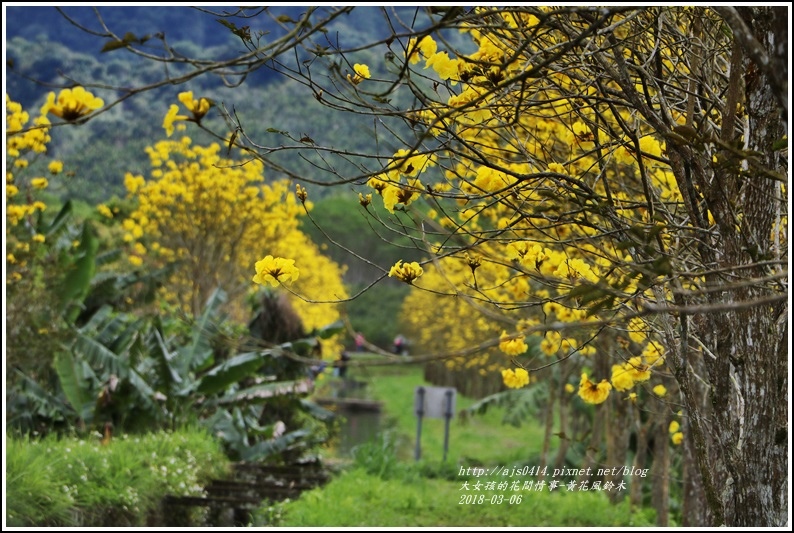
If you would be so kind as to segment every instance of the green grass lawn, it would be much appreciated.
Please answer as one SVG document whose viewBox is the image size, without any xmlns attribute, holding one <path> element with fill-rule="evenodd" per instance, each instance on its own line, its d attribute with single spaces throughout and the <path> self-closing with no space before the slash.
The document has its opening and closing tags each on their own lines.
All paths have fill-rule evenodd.
<svg viewBox="0 0 794 533">
<path fill-rule="evenodd" d="M 543 435 L 543 428 L 532 420 L 520 427 L 501 424 L 502 413 L 500 409 L 495 409 L 484 416 L 465 417 L 455 416 L 450 422 L 447 461 L 453 464 L 475 465 L 492 465 L 510 463 L 524 464 L 528 458 L 539 453 Z M 429 385 L 423 380 L 421 367 L 413 366 L 369 368 L 358 373 L 369 373 L 368 388 L 372 397 L 384 403 L 384 423 L 386 427 L 392 426 L 401 438 L 397 453 L 400 459 L 413 459 L 417 430 L 417 418 L 414 411 L 414 399 L 416 386 Z M 423 417 L 421 435 L 421 458 L 426 461 L 443 461 L 445 419 Z M 475 400 L 457 394 L 456 408 L 458 412 L 470 406 Z"/>
<path fill-rule="evenodd" d="M 288 527 L 518 527 L 653 526 L 653 510 L 630 510 L 627 497 L 617 506 L 610 503 L 604 491 L 568 492 L 567 488 L 512 491 L 508 488 L 486 489 L 484 482 L 513 479 L 482 476 L 480 491 L 473 488 L 477 479 L 460 471 L 475 464 L 490 467 L 498 465 L 519 466 L 530 464 L 530 457 L 538 457 L 544 432 L 538 421 L 529 420 L 519 428 L 502 424 L 502 413 L 497 409 L 489 410 L 487 414 L 466 419 L 456 416 L 451 422 L 447 460 L 443 463 L 444 419 L 423 419 L 422 438 L 422 459 L 417 463 L 414 458 L 417 419 L 414 413 L 414 394 L 416 386 L 425 385 L 421 367 L 401 366 L 352 368 L 348 378 L 368 381 L 364 396 L 383 402 L 384 409 L 377 438 L 350 451 L 336 450 L 335 456 L 353 456 L 353 465 L 324 487 L 304 493 L 298 500 L 263 507 L 255 517 L 254 525 L 274 525 Z M 456 408 L 459 412 L 475 401 L 458 395 Z M 538 476 L 522 476 L 519 481 L 537 482 Z"/>
</svg>

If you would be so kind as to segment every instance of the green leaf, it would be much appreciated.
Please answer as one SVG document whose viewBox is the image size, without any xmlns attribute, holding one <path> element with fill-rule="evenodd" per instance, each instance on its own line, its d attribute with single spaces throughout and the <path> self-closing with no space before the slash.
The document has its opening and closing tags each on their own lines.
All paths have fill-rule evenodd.
<svg viewBox="0 0 794 533">
<path fill-rule="evenodd" d="M 99 245 L 99 241 L 88 222 L 84 222 L 80 243 L 77 249 L 78 258 L 66 276 L 59 295 L 66 320 L 72 324 L 79 315 L 82 304 L 89 291 L 90 285 L 95 273 L 96 267 L 95 259 Z"/>
<path fill-rule="evenodd" d="M 50 225 L 39 232 L 46 236 L 50 236 L 60 229 L 68 219 L 68 217 L 72 212 L 73 208 L 71 200 L 67 200 L 64 204 Z"/>
<path fill-rule="evenodd" d="M 214 355 L 211 343 L 211 335 L 215 330 L 215 319 L 219 313 L 219 309 L 226 300 L 226 293 L 220 289 L 216 289 L 210 296 L 199 319 L 193 326 L 190 344 L 178 350 L 180 363 L 185 370 L 202 371 L 214 362 Z"/>
<path fill-rule="evenodd" d="M 94 368 L 98 368 L 102 369 L 101 377 L 106 379 L 110 374 L 114 374 L 120 378 L 126 378 L 129 371 L 129 369 L 121 357 L 93 338 L 82 334 L 78 334 L 74 346 L 74 351 L 79 354 Z"/>
<path fill-rule="evenodd" d="M 258 461 L 270 456 L 283 452 L 291 448 L 295 444 L 311 434 L 309 430 L 305 429 L 301 429 L 284 434 L 277 438 L 261 442 L 241 450 L 241 459 L 244 461 Z"/>
<path fill-rule="evenodd" d="M 265 352 L 250 352 L 241 354 L 230 359 L 215 367 L 201 378 L 198 388 L 199 392 L 205 394 L 213 394 L 224 390 L 231 385 L 255 373 L 262 365 L 265 356 Z"/>
<path fill-rule="evenodd" d="M 89 384 L 80 371 L 77 363 L 70 352 L 60 352 L 54 358 L 53 365 L 58 376 L 61 386 L 68 401 L 82 419 L 88 423 L 92 422 L 93 416 L 93 403 L 89 388 Z"/>
<path fill-rule="evenodd" d="M 154 396 L 155 392 L 152 388 L 140 374 L 134 370 L 130 370 L 128 378 L 129 382 L 133 387 L 142 401 L 145 408 L 151 411 L 157 411 L 157 406 L 155 403 Z"/>
<path fill-rule="evenodd" d="M 310 336 L 317 337 L 323 339 L 327 339 L 345 330 L 345 325 L 343 321 L 340 320 L 335 322 L 318 329 L 313 330 Z"/>
<path fill-rule="evenodd" d="M 337 415 L 333 412 L 323 407 L 312 401 L 302 398 L 300 402 L 302 410 L 310 415 L 314 418 L 323 422 L 329 421 L 335 418 Z"/>
<path fill-rule="evenodd" d="M 153 356 L 158 363 L 159 373 L 159 377 L 166 385 L 168 391 L 172 390 L 174 384 L 179 384 L 183 382 L 183 378 L 180 374 L 177 369 L 172 363 L 172 359 L 174 358 L 163 338 L 161 331 L 157 328 L 153 328 L 152 335 L 156 342 L 156 348 L 153 349 Z"/>
<path fill-rule="evenodd" d="M 112 263 L 117 260 L 122 256 L 122 249 L 115 249 L 108 251 L 104 252 L 97 255 L 96 262 L 97 266 L 99 266 Z M 122 276 L 119 274 L 112 274 L 117 278 Z"/>
<path fill-rule="evenodd" d="M 41 387 L 37 382 L 19 370 L 15 369 L 20 383 L 10 391 L 11 402 L 22 402 L 25 406 L 24 412 L 16 412 L 16 417 L 14 413 L 15 409 L 9 409 L 10 416 L 8 420 L 8 425 L 28 422 L 28 427 L 32 427 L 30 422 L 34 416 L 42 416 L 54 420 L 65 420 L 73 411 L 61 395 L 57 396 Z"/>
<path fill-rule="evenodd" d="M 207 426 L 211 429 L 212 434 L 218 437 L 226 443 L 233 449 L 238 450 L 247 447 L 247 436 L 244 429 L 238 428 L 234 422 L 234 418 L 230 412 L 226 410 L 220 410 L 214 414 L 211 418 L 206 421 Z"/>
<path fill-rule="evenodd" d="M 278 382 L 268 383 L 257 385 L 231 393 L 217 400 L 217 405 L 242 404 L 253 404 L 266 402 L 275 397 L 282 396 L 286 396 L 310 392 L 305 388 L 306 380 L 293 380 Z"/>
</svg>

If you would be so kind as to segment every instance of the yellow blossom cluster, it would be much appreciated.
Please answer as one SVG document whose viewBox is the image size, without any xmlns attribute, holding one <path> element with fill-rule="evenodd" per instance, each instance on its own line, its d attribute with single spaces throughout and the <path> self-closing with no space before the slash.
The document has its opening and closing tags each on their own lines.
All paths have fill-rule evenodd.
<svg viewBox="0 0 794 533">
<path fill-rule="evenodd" d="M 340 316 L 337 306 L 312 304 L 304 300 L 333 301 L 346 298 L 347 293 L 342 281 L 342 269 L 323 254 L 301 230 L 299 217 L 312 206 L 310 201 L 299 203 L 286 179 L 265 183 L 262 163 L 253 160 L 242 166 L 222 156 L 220 145 L 197 146 L 187 136 L 177 140 L 163 140 L 147 148 L 152 168 L 149 178 L 128 173 L 123 180 L 129 197 L 137 201 L 137 206 L 121 224 L 125 231 L 124 239 L 130 246 L 129 260 L 134 264 L 147 264 L 153 267 L 173 263 L 177 269 L 162 292 L 165 299 L 191 313 L 199 313 L 210 294 L 220 285 L 229 295 L 231 315 L 245 320 L 249 312 L 240 297 L 258 290 L 251 277 L 254 272 L 256 283 L 274 286 L 289 282 L 290 290 L 303 297 L 290 297 L 294 307 L 308 330 L 335 322 Z M 336 349 L 336 341 L 330 341 L 328 353 Z M 299 277 L 296 264 L 301 265 Z"/>
<path fill-rule="evenodd" d="M 529 374 L 524 368 L 516 368 L 515 370 L 511 369 L 504 369 L 501 371 L 504 383 L 507 387 L 517 389 L 529 384 Z"/>
<path fill-rule="evenodd" d="M 608 397 L 612 386 L 606 379 L 597 384 L 591 381 L 586 373 L 582 374 L 578 393 L 579 397 L 586 402 L 592 404 L 599 404 L 604 402 Z"/>
<path fill-rule="evenodd" d="M 674 445 L 679 445 L 683 442 L 684 436 L 683 432 L 680 431 L 680 425 L 678 421 L 674 420 L 670 422 L 668 430 L 671 435 L 671 440 Z"/>
<path fill-rule="evenodd" d="M 425 270 L 416 262 L 406 263 L 405 264 L 400 260 L 392 266 L 389 273 L 389 277 L 394 277 L 408 284 L 412 284 L 414 280 L 421 276 Z"/>
<path fill-rule="evenodd" d="M 276 287 L 283 283 L 290 283 L 298 279 L 299 275 L 299 269 L 295 267 L 294 260 L 281 258 L 269 255 L 261 260 L 256 262 L 255 266 L 256 274 L 253 278 L 254 282 L 261 285 L 269 284 Z"/>
<path fill-rule="evenodd" d="M 637 383 L 645 382 L 651 378 L 651 371 L 648 365 L 643 363 L 640 356 L 630 358 L 626 363 L 612 366 L 612 374 L 611 381 L 614 388 L 619 391 L 625 391 L 631 389 Z"/>
<path fill-rule="evenodd" d="M 524 353 L 528 350 L 528 346 L 524 341 L 524 336 L 517 337 L 508 335 L 506 331 L 503 331 L 500 338 L 499 349 L 504 353 L 510 356 L 516 356 Z"/>
<path fill-rule="evenodd" d="M 163 127 L 168 137 L 172 136 L 175 130 L 175 122 L 180 121 L 186 121 L 190 120 L 197 123 L 202 119 L 213 105 L 209 99 L 203 97 L 195 99 L 192 91 L 178 93 L 178 100 L 191 112 L 192 117 L 179 114 L 179 106 L 175 104 L 171 105 L 164 118 Z"/>
<path fill-rule="evenodd" d="M 48 94 L 47 100 L 41 109 L 41 114 L 44 115 L 50 113 L 65 120 L 70 122 L 87 115 L 104 106 L 104 101 L 100 98 L 87 91 L 82 86 L 78 86 L 71 89 L 64 89 L 58 94 L 57 99 L 54 91 Z"/>
<path fill-rule="evenodd" d="M 31 267 L 30 261 L 36 257 L 46 240 L 46 235 L 30 231 L 46 207 L 40 192 L 48 188 L 50 183 L 47 177 L 35 175 L 31 164 L 45 156 L 50 139 L 50 122 L 44 114 L 32 119 L 19 102 L 14 101 L 6 93 L 6 171 L 5 198 L 6 233 L 5 237 L 8 265 L 7 284 L 12 284 L 30 277 Z M 51 161 L 46 167 L 53 176 L 62 171 L 63 165 L 60 161 Z"/>
<path fill-rule="evenodd" d="M 357 85 L 366 79 L 370 79 L 371 77 L 370 71 L 368 65 L 356 63 L 354 66 L 354 74 L 352 77 L 349 73 L 347 76 L 348 81 L 353 85 Z"/>
<path fill-rule="evenodd" d="M 603 90 L 575 72 L 557 71 L 527 76 L 544 52 L 559 45 L 560 34 L 550 30 L 526 40 L 540 20 L 533 15 L 482 7 L 476 12 L 504 19 L 505 24 L 494 28 L 464 27 L 476 46 L 470 54 L 448 51 L 430 35 L 410 39 L 405 46 L 406 67 L 430 71 L 446 86 L 410 115 L 417 127 L 455 146 L 447 152 L 425 149 L 433 143 L 400 150 L 368 184 L 382 197 L 389 212 L 425 197 L 434 207 L 424 213 L 428 226 L 447 234 L 431 251 L 421 287 L 433 292 L 412 291 L 404 302 L 403 320 L 415 328 L 414 334 L 429 351 L 462 347 L 462 337 L 472 344 L 499 338 L 500 352 L 514 355 L 527 353 L 533 345 L 543 354 L 584 366 L 588 359 L 612 358 L 613 375 L 580 385 L 580 397 L 591 404 L 606 400 L 611 389 L 627 391 L 651 378 L 651 369 L 660 367 L 665 352 L 650 322 L 643 318 L 620 319 L 634 302 L 656 297 L 648 287 L 661 279 L 665 272 L 649 272 L 642 254 L 650 242 L 672 243 L 661 220 L 651 218 L 645 196 L 648 189 L 667 206 L 683 200 L 669 166 L 664 163 L 665 142 L 626 108 L 598 104 Z M 535 325 L 576 322 L 581 328 L 536 328 L 527 335 L 504 337 L 504 330 L 493 318 L 501 315 L 506 321 L 533 320 Z M 487 372 L 502 372 L 485 352 L 480 356 L 447 360 L 448 369 L 465 369 L 476 359 Z M 609 231 L 616 219 L 631 231 L 627 238 Z M 586 326 L 607 316 L 614 326 L 599 330 Z M 665 67 L 674 73 L 678 59 L 662 56 Z M 661 383 L 655 389 L 657 398 L 669 394 Z M 454 301 L 439 300 L 438 293 L 455 295 Z M 619 138 L 627 124 L 632 124 L 632 133 Z M 477 255 L 476 268 L 468 259 Z"/>
</svg>

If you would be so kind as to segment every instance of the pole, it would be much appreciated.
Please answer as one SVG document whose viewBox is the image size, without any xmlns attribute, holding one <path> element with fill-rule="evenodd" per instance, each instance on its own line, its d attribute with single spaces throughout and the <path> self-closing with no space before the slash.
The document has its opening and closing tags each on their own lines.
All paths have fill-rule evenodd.
<svg viewBox="0 0 794 533">
<path fill-rule="evenodd" d="M 448 447 L 449 443 L 449 435 L 450 421 L 452 417 L 452 401 L 453 391 L 448 389 L 445 393 L 445 410 L 444 414 L 445 422 L 444 447 L 443 454 L 443 462 L 445 462 L 447 458 Z"/>
<path fill-rule="evenodd" d="M 417 418 L 417 433 L 415 449 L 415 460 L 419 461 L 421 454 L 421 440 L 422 418 L 424 414 L 424 401 L 425 391 L 424 387 L 419 387 L 416 389 L 415 402 L 415 411 Z"/>
</svg>

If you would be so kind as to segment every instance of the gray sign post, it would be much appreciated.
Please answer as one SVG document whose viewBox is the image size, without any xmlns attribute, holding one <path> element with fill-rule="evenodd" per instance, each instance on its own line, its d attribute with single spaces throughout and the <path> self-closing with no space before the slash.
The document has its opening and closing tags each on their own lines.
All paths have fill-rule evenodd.
<svg viewBox="0 0 794 533">
<path fill-rule="evenodd" d="M 449 387 L 432 387 L 420 386 L 415 389 L 415 413 L 417 417 L 417 432 L 415 452 L 415 460 L 419 460 L 421 456 L 421 439 L 422 417 L 439 418 L 445 418 L 445 424 L 443 461 L 446 461 L 449 442 L 449 433 L 450 421 L 454 415 L 456 400 L 456 389 Z"/>
</svg>

